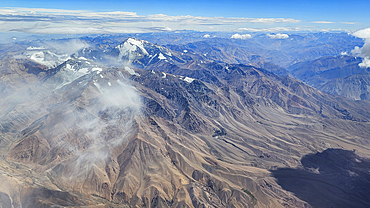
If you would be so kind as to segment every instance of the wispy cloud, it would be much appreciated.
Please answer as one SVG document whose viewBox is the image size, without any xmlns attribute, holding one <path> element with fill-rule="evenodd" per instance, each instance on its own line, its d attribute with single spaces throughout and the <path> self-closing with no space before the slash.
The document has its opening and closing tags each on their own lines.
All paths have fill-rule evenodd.
<svg viewBox="0 0 370 208">
<path fill-rule="evenodd" d="M 179 30 L 186 29 L 194 29 L 194 27 L 203 27 L 208 24 L 207 28 L 218 25 L 231 27 L 232 26 L 251 24 L 290 24 L 299 23 L 300 20 L 289 18 L 243 18 L 221 17 L 214 17 L 192 16 L 188 15 L 182 16 L 172 16 L 163 14 L 145 15 L 139 15 L 134 12 L 125 12 L 121 11 L 111 12 L 95 12 L 80 10 L 66 10 L 54 9 L 32 8 L 0 8 L 0 30 L 3 32 L 18 32 L 44 34 L 84 34 L 117 33 L 134 33 Z"/>
<path fill-rule="evenodd" d="M 351 32 L 347 29 L 339 28 L 323 28 L 312 26 L 300 26 L 298 27 L 278 27 L 258 28 L 240 28 L 236 30 L 240 31 L 257 32 L 271 33 L 284 32 L 293 32 L 302 31 L 313 32 L 317 31 L 324 32 Z"/>
<path fill-rule="evenodd" d="M 348 24 L 353 25 L 358 23 L 355 22 L 339 22 L 342 24 Z"/>
<path fill-rule="evenodd" d="M 320 24 L 333 24 L 336 22 L 326 21 L 314 21 L 311 23 Z"/>
<path fill-rule="evenodd" d="M 241 28 L 237 29 L 240 31 L 257 32 L 273 32 L 290 31 L 300 31 L 303 29 L 299 27 L 270 27 L 268 28 Z"/>
</svg>

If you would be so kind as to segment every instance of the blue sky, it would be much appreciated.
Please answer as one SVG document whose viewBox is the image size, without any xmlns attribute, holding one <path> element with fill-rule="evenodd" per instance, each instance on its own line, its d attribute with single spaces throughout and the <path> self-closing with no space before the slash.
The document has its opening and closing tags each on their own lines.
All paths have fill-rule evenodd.
<svg viewBox="0 0 370 208">
<path fill-rule="evenodd" d="M 241 0 L 228 1 L 222 0 L 177 0 L 170 1 L 160 0 L 153 1 L 145 0 L 127 1 L 107 0 L 103 1 L 93 0 L 66 0 L 62 1 L 30 0 L 1 0 L 0 9 L 0 30 L 4 33 L 51 34 L 91 34 L 137 32 L 173 31 L 178 30 L 221 31 L 248 33 L 261 31 L 274 33 L 279 32 L 308 31 L 339 31 L 352 32 L 369 27 L 370 23 L 370 15 L 368 11 L 370 7 L 370 0 L 339 0 L 335 1 L 321 0 L 288 0 L 284 1 L 262 0 L 257 1 Z"/>
<path fill-rule="evenodd" d="M 231 0 L 227 1 L 223 0 L 175 0 L 171 1 L 165 0 L 137 0 L 133 1 L 117 0 L 53 0 L 48 1 L 46 0 L 2 0 L 1 7 L 19 7 L 38 8 L 61 9 L 92 10 L 90 11 L 126 11 L 135 12 L 141 15 L 157 14 L 178 15 L 209 16 L 240 17 L 250 17 L 254 18 L 269 17 L 274 18 L 279 17 L 304 19 L 308 21 L 320 20 L 335 21 L 353 21 L 360 22 L 364 20 L 370 20 L 368 10 L 370 7 L 370 1 L 366 0 L 310 0 L 286 0 L 282 1 L 270 0 L 260 0 L 256 1 L 244 0 Z"/>
</svg>

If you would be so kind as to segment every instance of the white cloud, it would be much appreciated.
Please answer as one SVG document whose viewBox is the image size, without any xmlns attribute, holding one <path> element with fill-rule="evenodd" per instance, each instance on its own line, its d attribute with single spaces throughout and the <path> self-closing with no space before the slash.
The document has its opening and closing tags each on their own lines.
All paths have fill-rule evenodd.
<svg viewBox="0 0 370 208">
<path fill-rule="evenodd" d="M 359 63 L 359 65 L 360 67 L 365 68 L 369 68 L 370 66 L 370 60 L 367 56 L 366 59 L 365 57 L 361 63 Z"/>
<path fill-rule="evenodd" d="M 241 35 L 237 33 L 233 35 L 232 34 L 231 38 L 236 39 L 248 39 L 253 37 L 249 34 L 247 34 Z"/>
<path fill-rule="evenodd" d="M 360 30 L 353 33 L 352 35 L 360 38 L 366 39 L 370 38 L 370 28 L 365 28 L 367 29 Z"/>
<path fill-rule="evenodd" d="M 285 39 L 289 38 L 289 35 L 287 34 L 283 34 L 279 33 L 274 35 L 271 34 L 267 34 L 267 38 L 268 37 L 272 39 Z"/>
<path fill-rule="evenodd" d="M 206 34 L 202 37 L 206 38 L 210 38 L 210 35 L 208 34 Z"/>
<path fill-rule="evenodd" d="M 363 58 L 362 64 L 361 62 L 359 65 L 361 67 L 366 67 L 366 68 L 370 67 L 370 28 L 368 28 L 361 30 L 357 31 L 354 33 L 352 35 L 365 40 L 365 42 L 364 44 L 361 48 L 357 46 L 350 52 L 355 56 L 358 56 Z"/>
</svg>

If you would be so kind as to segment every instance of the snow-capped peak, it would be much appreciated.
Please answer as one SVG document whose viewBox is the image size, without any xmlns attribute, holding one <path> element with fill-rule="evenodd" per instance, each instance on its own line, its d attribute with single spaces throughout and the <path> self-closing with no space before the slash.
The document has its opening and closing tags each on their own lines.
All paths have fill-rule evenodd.
<svg viewBox="0 0 370 208">
<path fill-rule="evenodd" d="M 124 43 L 116 47 L 120 50 L 120 58 L 124 57 L 122 56 L 130 55 L 134 52 L 137 52 L 138 47 L 142 52 L 143 54 L 148 55 L 149 55 L 145 48 L 143 44 L 146 41 L 140 40 L 139 40 L 132 38 L 128 38 Z"/>
<path fill-rule="evenodd" d="M 71 58 L 70 57 L 70 56 L 66 54 L 57 54 L 53 52 L 48 50 L 44 50 L 44 48 L 40 47 L 38 48 L 29 48 L 24 54 L 25 56 L 35 62 L 46 66 L 49 68 L 53 68 L 61 64 Z"/>
<path fill-rule="evenodd" d="M 116 47 L 119 51 L 119 60 L 125 59 L 128 61 L 127 64 L 127 65 L 131 65 L 132 62 L 139 57 L 144 55 L 149 55 L 149 54 L 145 48 L 144 45 L 145 41 L 132 38 L 128 38 L 125 42 L 121 44 Z"/>
<path fill-rule="evenodd" d="M 72 58 L 68 60 L 60 66 L 59 71 L 52 77 L 54 78 L 56 83 L 60 82 L 59 83 L 57 87 L 54 89 L 58 89 L 70 83 L 87 74 L 94 73 L 99 74 L 104 70 L 95 64 L 90 63 L 87 58 L 82 57 L 78 57 L 80 58 Z"/>
</svg>

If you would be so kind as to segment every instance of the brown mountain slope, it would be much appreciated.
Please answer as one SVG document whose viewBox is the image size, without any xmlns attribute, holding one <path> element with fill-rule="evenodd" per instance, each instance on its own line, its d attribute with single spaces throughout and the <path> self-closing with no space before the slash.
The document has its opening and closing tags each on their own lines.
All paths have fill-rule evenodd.
<svg viewBox="0 0 370 208">
<path fill-rule="evenodd" d="M 225 65 L 207 62 L 189 62 L 185 67 L 160 65 L 168 72 L 135 70 L 140 76 L 131 76 L 125 69 L 117 68 L 92 71 L 61 87 L 52 76 L 46 78 L 38 76 L 43 82 L 30 88 L 16 90 L 12 95 L 2 99 L 1 114 L 1 131 L 2 177 L 6 183 L 0 187 L 4 203 L 11 203 L 14 207 L 51 206 L 52 204 L 62 206 L 103 206 L 119 207 L 126 205 L 132 207 L 309 207 L 310 205 L 287 190 L 277 182 L 270 170 L 302 167 L 301 158 L 308 154 L 332 148 L 355 149 L 358 154 L 369 155 L 370 107 L 366 101 L 357 102 L 325 94 L 291 78 L 281 78 L 261 69 L 242 65 Z M 7 76 L 18 76 L 14 74 L 3 75 L 4 81 Z M 359 195 L 355 189 L 352 194 Z M 345 202 L 351 204 L 351 198 Z"/>
</svg>

